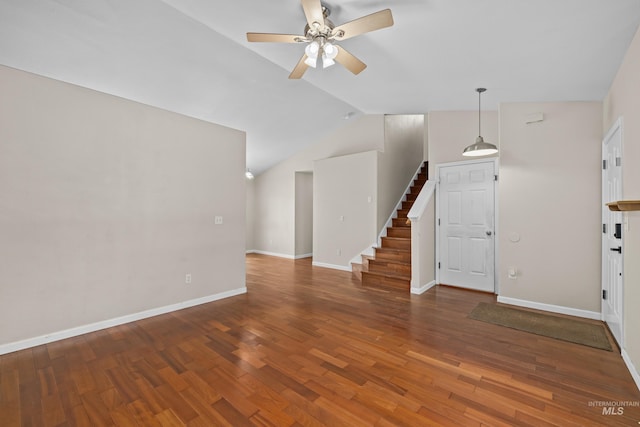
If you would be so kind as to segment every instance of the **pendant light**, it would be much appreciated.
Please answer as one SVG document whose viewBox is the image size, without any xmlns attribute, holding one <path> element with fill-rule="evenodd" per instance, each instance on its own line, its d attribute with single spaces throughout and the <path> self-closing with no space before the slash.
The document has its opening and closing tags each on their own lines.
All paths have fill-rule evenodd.
<svg viewBox="0 0 640 427">
<path fill-rule="evenodd" d="M 481 122 L 480 118 L 481 110 L 481 94 L 486 91 L 486 88 L 477 88 L 475 92 L 478 92 L 479 101 L 478 126 L 479 130 L 478 135 L 474 144 L 467 146 L 463 151 L 463 156 L 471 157 L 482 156 L 498 153 L 498 148 L 493 144 L 484 141 L 483 137 L 481 135 Z"/>
</svg>

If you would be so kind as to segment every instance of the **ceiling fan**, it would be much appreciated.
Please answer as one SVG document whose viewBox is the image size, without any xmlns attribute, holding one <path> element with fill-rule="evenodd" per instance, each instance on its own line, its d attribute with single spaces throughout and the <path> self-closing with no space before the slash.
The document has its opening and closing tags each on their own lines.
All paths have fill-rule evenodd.
<svg viewBox="0 0 640 427">
<path fill-rule="evenodd" d="M 338 26 L 334 25 L 328 18 L 331 10 L 319 0 L 301 0 L 307 23 L 304 29 L 304 35 L 300 35 L 265 33 L 247 33 L 247 41 L 254 42 L 307 43 L 304 54 L 289 76 L 290 79 L 300 79 L 309 67 L 315 68 L 319 56 L 322 60 L 323 68 L 327 68 L 337 62 L 341 64 L 354 74 L 358 74 L 366 68 L 366 64 L 341 47 L 334 43 L 369 32 L 388 27 L 393 26 L 393 19 L 391 11 L 387 9 L 362 17 Z"/>
</svg>

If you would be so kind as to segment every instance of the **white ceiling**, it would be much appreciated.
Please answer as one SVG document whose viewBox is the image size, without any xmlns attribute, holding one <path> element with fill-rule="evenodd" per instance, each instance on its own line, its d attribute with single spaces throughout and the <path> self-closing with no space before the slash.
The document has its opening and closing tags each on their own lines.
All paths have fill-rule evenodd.
<svg viewBox="0 0 640 427">
<path fill-rule="evenodd" d="M 392 9 L 395 26 L 344 41 L 340 44 L 369 65 L 358 77 L 338 65 L 328 69 L 309 69 L 300 82 L 286 78 L 303 53 L 304 45 L 247 43 L 246 31 L 302 34 L 305 20 L 299 0 L 244 0 L 222 1 L 200 0 L 0 0 L 0 64 L 20 69 L 246 131 L 247 135 L 247 166 L 257 174 L 344 124 L 346 113 L 423 113 L 435 110 L 472 110 L 477 108 L 476 86 L 489 88 L 483 96 L 483 109 L 497 109 L 499 102 L 603 100 L 640 21 L 640 0 L 328 0 L 333 23 L 340 24 L 385 8 Z"/>
</svg>

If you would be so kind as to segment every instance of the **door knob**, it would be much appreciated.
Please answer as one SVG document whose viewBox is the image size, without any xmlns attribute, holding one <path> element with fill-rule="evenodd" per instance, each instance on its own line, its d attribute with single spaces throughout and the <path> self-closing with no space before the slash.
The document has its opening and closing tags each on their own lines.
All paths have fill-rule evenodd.
<svg viewBox="0 0 640 427">
<path fill-rule="evenodd" d="M 616 248 L 610 248 L 611 251 L 617 252 L 621 254 L 622 250 L 621 246 L 620 246 Z"/>
<path fill-rule="evenodd" d="M 488 230 L 487 229 L 486 234 L 487 236 L 491 236 L 492 235 L 492 231 Z"/>
</svg>

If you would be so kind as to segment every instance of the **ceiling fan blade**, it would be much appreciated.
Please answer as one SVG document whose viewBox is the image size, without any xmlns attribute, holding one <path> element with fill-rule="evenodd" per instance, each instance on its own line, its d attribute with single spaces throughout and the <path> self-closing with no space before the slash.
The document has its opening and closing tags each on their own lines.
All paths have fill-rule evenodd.
<svg viewBox="0 0 640 427">
<path fill-rule="evenodd" d="M 338 46 L 338 53 L 335 59 L 335 61 L 341 64 L 351 72 L 356 75 L 363 71 L 367 66 L 366 64 L 361 61 L 356 57 L 347 51 L 343 48 Z"/>
<path fill-rule="evenodd" d="M 309 67 L 305 62 L 307 58 L 307 54 L 304 54 L 298 63 L 289 76 L 289 79 L 300 79 Z"/>
<path fill-rule="evenodd" d="M 247 33 L 247 40 L 250 42 L 268 42 L 291 43 L 297 43 L 302 42 L 306 40 L 304 36 L 287 34 L 261 33 Z"/>
<path fill-rule="evenodd" d="M 341 25 L 334 28 L 333 32 L 336 40 L 343 40 L 365 33 L 392 26 L 394 22 L 392 14 L 390 9 L 386 9 L 381 11 L 362 17 Z"/>
<path fill-rule="evenodd" d="M 313 23 L 316 22 L 321 26 L 325 25 L 324 24 L 324 16 L 322 6 L 320 0 L 301 0 L 301 1 L 305 16 L 309 25 L 309 27 L 313 28 Z"/>
</svg>

